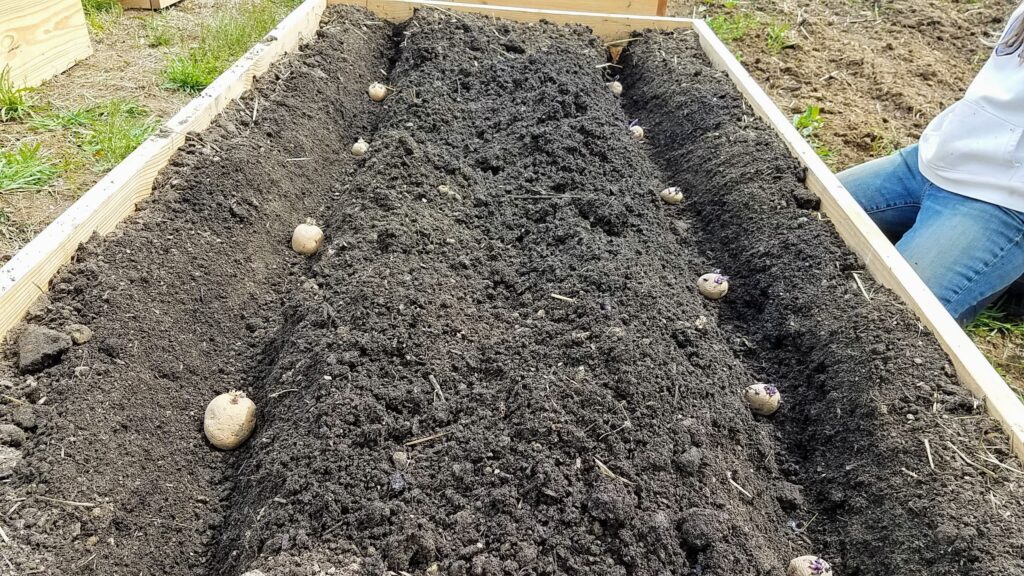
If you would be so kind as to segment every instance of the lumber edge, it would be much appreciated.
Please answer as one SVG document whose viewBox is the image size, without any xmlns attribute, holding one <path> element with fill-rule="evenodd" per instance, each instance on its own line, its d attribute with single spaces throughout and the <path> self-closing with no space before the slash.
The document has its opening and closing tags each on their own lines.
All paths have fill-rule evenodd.
<svg viewBox="0 0 1024 576">
<path fill-rule="evenodd" d="M 668 17 L 652 15 L 618 14 L 564 10 L 554 10 L 513 6 L 486 5 L 436 0 L 328 0 L 329 4 L 354 5 L 364 7 L 383 19 L 394 22 L 401 22 L 411 17 L 417 8 L 430 7 L 451 11 L 477 13 L 522 22 L 536 22 L 543 20 L 559 24 L 578 24 L 588 26 L 596 36 L 606 41 L 620 40 L 629 36 L 632 32 L 647 29 L 667 30 L 677 28 L 692 28 L 694 19 Z"/>
<path fill-rule="evenodd" d="M 806 186 L 820 198 L 823 212 L 830 218 L 841 238 L 861 259 L 875 279 L 894 292 L 912 309 L 919 319 L 932 333 L 949 356 L 962 383 L 976 396 L 984 401 L 989 414 L 1001 423 L 1010 440 L 1012 451 L 1024 461 L 1024 405 L 912 268 L 859 205 L 838 179 L 758 84 L 746 71 L 704 21 L 696 21 L 694 26 L 705 52 L 715 67 L 725 71 L 758 115 L 774 128 L 792 153 L 807 169 Z"/>
<path fill-rule="evenodd" d="M 188 133 L 203 130 L 219 112 L 251 86 L 252 81 L 283 55 L 314 35 L 319 26 L 327 0 L 306 0 L 265 37 L 165 124 L 157 135 L 149 138 L 41 232 L 0 269 L 0 337 L 15 326 L 35 299 L 46 290 L 51 279 L 74 255 L 79 245 L 95 233 L 104 234 L 114 229 L 118 223 L 133 212 L 137 203 L 151 194 L 153 183 L 159 171 L 165 167 L 173 154 L 184 142 Z"/>
<path fill-rule="evenodd" d="M 159 10 L 168 7 L 177 3 L 182 0 L 118 0 L 123 9 L 138 9 Z"/>
</svg>

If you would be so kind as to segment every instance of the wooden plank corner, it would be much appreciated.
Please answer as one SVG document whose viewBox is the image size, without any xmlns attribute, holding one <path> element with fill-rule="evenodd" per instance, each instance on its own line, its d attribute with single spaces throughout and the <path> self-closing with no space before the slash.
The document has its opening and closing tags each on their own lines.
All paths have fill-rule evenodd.
<svg viewBox="0 0 1024 576">
<path fill-rule="evenodd" d="M 93 54 L 81 0 L 0 0 L 0 69 L 8 68 L 12 82 L 16 87 L 36 86 L 71 67 L 76 63 Z"/>
</svg>

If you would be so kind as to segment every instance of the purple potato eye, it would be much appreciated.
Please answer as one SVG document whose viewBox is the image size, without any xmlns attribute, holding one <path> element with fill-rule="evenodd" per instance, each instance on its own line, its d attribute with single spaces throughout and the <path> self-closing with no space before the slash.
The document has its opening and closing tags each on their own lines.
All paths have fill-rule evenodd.
<svg viewBox="0 0 1024 576">
<path fill-rule="evenodd" d="M 830 570 L 830 565 L 825 561 L 819 558 L 817 558 L 809 563 L 809 567 L 813 574 L 817 575 L 821 575 Z"/>
<path fill-rule="evenodd" d="M 718 274 L 716 273 L 715 281 L 714 279 L 715 284 L 721 284 L 727 281 L 728 281 L 729 277 L 724 275 Z"/>
<path fill-rule="evenodd" d="M 775 395 L 778 394 L 778 390 L 775 386 L 769 385 L 765 385 L 765 390 L 768 396 L 770 397 Z"/>
</svg>

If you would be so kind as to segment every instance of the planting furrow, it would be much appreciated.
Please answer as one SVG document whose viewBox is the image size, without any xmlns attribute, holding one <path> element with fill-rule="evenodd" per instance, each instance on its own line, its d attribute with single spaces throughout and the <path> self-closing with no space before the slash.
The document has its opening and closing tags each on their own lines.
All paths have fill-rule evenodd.
<svg viewBox="0 0 1024 576">
<path fill-rule="evenodd" d="M 626 119 L 601 77 L 604 48 L 584 29 L 520 25 L 439 11 L 421 11 L 404 26 L 387 100 L 366 161 L 343 184 L 343 197 L 323 219 L 328 240 L 308 281 L 291 300 L 289 322 L 266 359 L 268 375 L 255 391 L 265 416 L 234 476 L 238 479 L 211 574 L 313 570 L 380 574 L 388 570 L 435 574 L 617 574 L 780 573 L 798 539 L 787 531 L 782 506 L 799 507 L 800 494 L 775 469 L 772 425 L 755 421 L 740 398 L 753 379 L 723 339 L 710 306 L 692 287 L 706 267 L 681 209 L 664 206 L 657 193 L 666 186 L 628 132 Z"/>
<path fill-rule="evenodd" d="M 1024 498 L 1005 434 L 959 384 L 938 345 L 888 291 L 874 284 L 855 257 L 844 247 L 828 221 L 819 217 L 813 197 L 800 182 L 801 172 L 777 136 L 747 109 L 726 75 L 711 68 L 692 33 L 648 34 L 630 44 L 623 58 L 624 107 L 645 125 L 650 153 L 669 179 L 683 190 L 693 238 L 730 279 L 731 290 L 718 312 L 735 351 L 755 377 L 780 387 L 784 406 L 774 418 L 782 449 L 775 457 L 787 480 L 803 487 L 817 515 L 793 518 L 808 527 L 806 549 L 832 559 L 837 574 L 884 575 L 987 575 L 1024 573 Z"/>
<path fill-rule="evenodd" d="M 162 175 L 153 198 L 112 236 L 90 242 L 54 282 L 50 305 L 38 307 L 29 322 L 61 331 L 72 322 L 89 326 L 93 338 L 66 351 L 57 365 L 35 374 L 11 374 L 13 389 L 6 390 L 4 415 L 29 433 L 5 503 L 3 525 L 11 544 L 4 555 L 18 573 L 190 576 L 202 573 L 233 485 L 236 453 L 220 453 L 205 442 L 202 432 L 203 407 L 217 394 L 234 388 L 247 390 L 260 373 L 253 360 L 281 323 L 284 299 L 304 278 L 308 262 L 288 249 L 291 228 L 332 201 L 332 186 L 354 161 L 348 151 L 355 139 L 372 129 L 375 111 L 364 90 L 388 65 L 391 43 L 388 26 L 362 26 L 371 16 L 363 10 L 332 11 L 316 41 L 305 53 L 288 59 L 258 81 L 250 94 L 223 113 L 211 128 L 190 140 Z M 36 345 L 41 361 L 29 373 L 53 363 L 55 336 Z"/>
</svg>

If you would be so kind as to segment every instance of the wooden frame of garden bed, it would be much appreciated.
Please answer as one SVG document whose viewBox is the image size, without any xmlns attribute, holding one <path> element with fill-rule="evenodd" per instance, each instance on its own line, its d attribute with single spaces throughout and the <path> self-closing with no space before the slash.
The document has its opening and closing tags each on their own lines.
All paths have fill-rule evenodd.
<svg viewBox="0 0 1024 576">
<path fill-rule="evenodd" d="M 961 381 L 972 393 L 984 401 L 990 415 L 1001 422 L 1010 439 L 1012 451 L 1024 460 L 1024 405 L 891 244 L 782 113 L 703 21 L 662 17 L 546 10 L 534 8 L 491 6 L 425 0 L 307 0 L 200 95 L 166 123 L 163 130 L 142 145 L 20 251 L 0 271 L 0 335 L 16 325 L 59 268 L 72 259 L 79 244 L 95 233 L 106 234 L 134 210 L 137 202 L 150 194 L 154 178 L 184 141 L 186 133 L 205 129 L 216 115 L 249 87 L 253 79 L 267 70 L 271 63 L 315 34 L 327 3 L 361 5 L 387 20 L 400 21 L 409 18 L 417 7 L 431 6 L 453 11 L 482 13 L 496 17 L 529 22 L 543 20 L 586 25 L 608 42 L 625 39 L 632 33 L 646 28 L 660 29 L 687 28 L 696 31 L 702 47 L 714 65 L 727 73 L 753 110 L 779 134 L 793 155 L 807 168 L 806 186 L 821 198 L 822 208 L 848 246 L 859 256 L 876 279 L 897 294 L 917 315 L 923 326 L 931 330 L 950 357 Z"/>
</svg>

